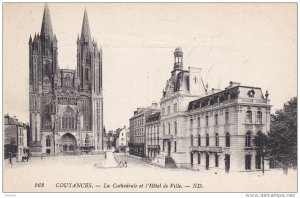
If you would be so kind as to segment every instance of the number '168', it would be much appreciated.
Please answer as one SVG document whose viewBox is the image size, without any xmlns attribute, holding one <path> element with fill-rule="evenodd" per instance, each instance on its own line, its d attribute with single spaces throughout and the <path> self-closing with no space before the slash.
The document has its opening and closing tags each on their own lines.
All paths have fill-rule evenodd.
<svg viewBox="0 0 300 198">
<path fill-rule="evenodd" d="M 39 183 L 35 183 L 35 187 L 38 188 L 43 188 L 44 187 L 44 183 L 38 182 Z"/>
</svg>

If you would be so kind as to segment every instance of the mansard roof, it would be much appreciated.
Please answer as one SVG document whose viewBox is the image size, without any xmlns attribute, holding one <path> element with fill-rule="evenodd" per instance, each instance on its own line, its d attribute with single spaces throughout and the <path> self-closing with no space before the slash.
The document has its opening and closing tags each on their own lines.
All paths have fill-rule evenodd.
<svg viewBox="0 0 300 198">
<path fill-rule="evenodd" d="M 261 90 L 261 88 L 257 87 L 246 86 L 242 86 L 238 84 L 234 86 L 230 86 L 221 91 L 217 89 L 217 92 L 214 91 L 208 95 L 202 97 L 193 101 L 189 102 L 188 111 L 190 111 L 202 108 L 213 104 L 227 102 L 225 101 L 240 98 L 247 98 L 259 100 L 266 100 Z"/>
<path fill-rule="evenodd" d="M 160 119 L 160 112 L 154 112 L 150 115 L 149 116 L 146 121 L 148 124 L 148 122 L 159 121 Z"/>
</svg>

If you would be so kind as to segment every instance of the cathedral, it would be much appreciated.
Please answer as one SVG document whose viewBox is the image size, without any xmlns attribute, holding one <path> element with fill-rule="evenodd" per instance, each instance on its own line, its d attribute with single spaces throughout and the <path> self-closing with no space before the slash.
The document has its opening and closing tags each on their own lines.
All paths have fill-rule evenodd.
<svg viewBox="0 0 300 198">
<path fill-rule="evenodd" d="M 87 13 L 86 9 L 84 12 L 81 34 L 77 39 L 77 65 L 75 70 L 69 69 L 60 69 L 58 62 L 58 54 L 57 37 L 53 32 L 48 4 L 44 8 L 41 30 L 41 32 L 29 38 L 29 108 L 31 132 L 30 137 L 30 150 L 33 155 L 40 155 L 44 153 L 51 155 L 59 153 L 63 154 L 67 154 L 95 152 L 103 149 L 103 105 L 102 82 L 102 49 L 98 48 L 97 44 L 91 36 Z"/>
</svg>

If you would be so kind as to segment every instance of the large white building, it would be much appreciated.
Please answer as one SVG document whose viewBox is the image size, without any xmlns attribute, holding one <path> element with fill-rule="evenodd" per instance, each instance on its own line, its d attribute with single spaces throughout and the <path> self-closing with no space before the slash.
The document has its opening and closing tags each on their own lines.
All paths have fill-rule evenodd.
<svg viewBox="0 0 300 198">
<path fill-rule="evenodd" d="M 244 171 L 261 170 L 262 160 L 261 156 L 257 155 L 254 144 L 254 138 L 258 131 L 265 133 L 270 129 L 270 103 L 267 92 L 264 96 L 260 88 L 248 86 L 242 86 L 238 83 L 230 82 L 230 85 L 222 91 L 214 89 L 208 91 L 203 82 L 201 77 L 200 68 L 194 68 L 190 67 L 186 71 L 183 66 L 183 53 L 180 48 L 176 48 L 174 54 L 175 61 L 174 66 L 160 102 L 161 108 L 160 132 L 162 140 L 160 143 L 160 153 L 152 162 L 162 166 L 167 166 L 172 163 L 178 167 L 192 168 L 198 170 L 207 170 L 212 169 L 215 171 L 225 170 L 223 171 Z"/>
<path fill-rule="evenodd" d="M 117 140 L 118 141 L 117 145 L 118 143 L 118 147 L 120 151 L 125 151 L 128 146 L 129 138 L 129 130 L 125 125 L 124 128 L 119 132 L 119 136 Z"/>
</svg>

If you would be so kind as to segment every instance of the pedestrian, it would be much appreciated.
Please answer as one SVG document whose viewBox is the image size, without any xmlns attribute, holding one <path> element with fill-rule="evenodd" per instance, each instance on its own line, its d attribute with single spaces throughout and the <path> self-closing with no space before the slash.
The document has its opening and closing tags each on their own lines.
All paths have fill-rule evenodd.
<svg viewBox="0 0 300 198">
<path fill-rule="evenodd" d="M 125 161 L 125 168 L 127 168 L 127 161 Z"/>
<path fill-rule="evenodd" d="M 12 155 L 13 154 L 9 153 L 9 162 L 12 168 L 13 163 L 12 165 Z"/>
</svg>

